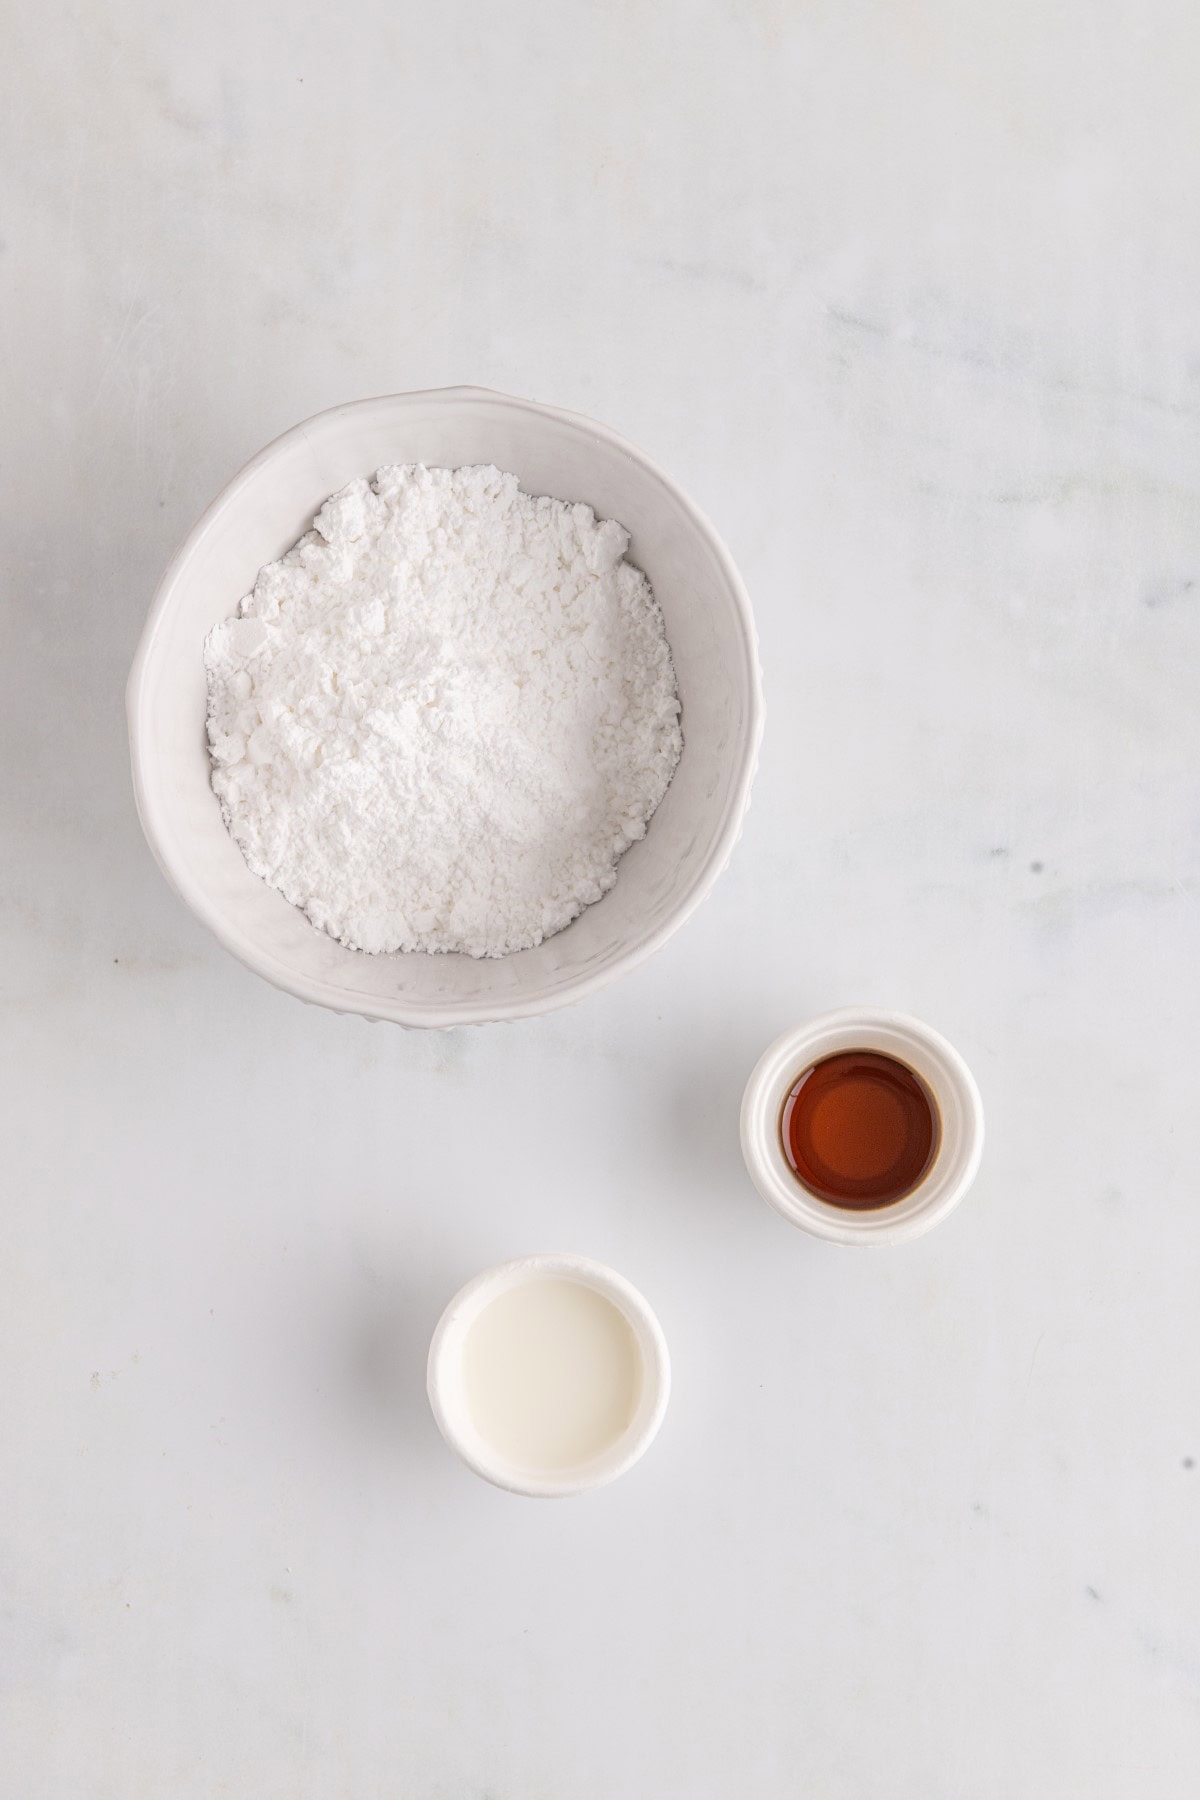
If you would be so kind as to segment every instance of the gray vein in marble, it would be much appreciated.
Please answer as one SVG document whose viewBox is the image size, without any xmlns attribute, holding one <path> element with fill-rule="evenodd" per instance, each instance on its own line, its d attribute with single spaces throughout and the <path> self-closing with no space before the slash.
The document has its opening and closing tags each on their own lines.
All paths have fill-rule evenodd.
<svg viewBox="0 0 1200 1800">
<path fill-rule="evenodd" d="M 669 274 L 680 276 L 690 281 L 715 283 L 735 287 L 746 292 L 764 293 L 769 290 L 767 282 L 751 272 L 734 265 L 702 260 L 691 260 L 662 257 L 654 257 L 647 260 L 649 266 Z"/>
<path fill-rule="evenodd" d="M 1161 583 L 1151 587 L 1144 593 L 1144 603 L 1148 608 L 1155 609 L 1187 597 L 1195 591 L 1197 585 L 1196 578 L 1189 578 Z"/>
<path fill-rule="evenodd" d="M 1026 489 L 976 489 L 923 478 L 912 483 L 915 491 L 935 498 L 987 504 L 1008 508 L 1060 506 L 1079 499 L 1119 500 L 1135 495 L 1177 500 L 1190 509 L 1200 508 L 1200 492 L 1176 482 L 1150 481 L 1129 473 L 1116 480 L 1108 480 L 1083 474 L 1071 474 L 1049 479 L 1043 486 Z M 1161 599 L 1172 598 L 1193 583 L 1169 584 Z M 1147 601 L 1152 605 L 1162 601 Z"/>
<path fill-rule="evenodd" d="M 1135 389 L 1117 388 L 1063 374 L 1041 373 L 1020 360 L 998 356 L 925 336 L 907 324 L 899 326 L 826 303 L 825 316 L 831 322 L 884 343 L 893 344 L 930 359 L 952 363 L 1011 378 L 1027 381 L 1049 392 L 1083 396 L 1099 400 L 1143 407 L 1174 417 L 1192 419 L 1200 415 L 1200 404 L 1166 400 L 1162 396 Z"/>
</svg>

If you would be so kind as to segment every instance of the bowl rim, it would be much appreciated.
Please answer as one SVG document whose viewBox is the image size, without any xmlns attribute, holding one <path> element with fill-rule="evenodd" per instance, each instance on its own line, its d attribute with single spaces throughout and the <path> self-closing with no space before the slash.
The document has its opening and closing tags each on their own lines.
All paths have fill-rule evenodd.
<svg viewBox="0 0 1200 1800">
<path fill-rule="evenodd" d="M 666 1338 L 656 1314 L 639 1289 L 617 1270 L 590 1257 L 572 1252 L 535 1252 L 488 1267 L 467 1281 L 451 1298 L 438 1321 L 431 1340 L 426 1367 L 426 1389 L 432 1413 L 445 1442 L 475 1475 L 511 1493 L 532 1498 L 567 1498 L 608 1485 L 635 1466 L 656 1438 L 667 1410 L 671 1388 L 671 1364 Z M 464 1341 L 472 1324 L 493 1300 L 519 1286 L 544 1280 L 573 1281 L 601 1295 L 623 1316 L 635 1339 L 641 1363 L 643 1385 L 636 1413 L 621 1435 L 589 1461 L 557 1471 L 541 1471 L 512 1463 L 485 1440 L 473 1426 L 455 1383 Z"/>
<path fill-rule="evenodd" d="M 644 963 L 686 922 L 712 890 L 740 835 L 758 763 L 765 717 L 757 636 L 749 595 L 730 553 L 710 520 L 666 471 L 620 433 L 588 416 L 480 386 L 466 384 L 391 393 L 344 402 L 310 416 L 271 439 L 225 484 L 184 537 L 157 584 L 137 646 L 126 687 L 126 710 L 134 797 L 143 832 L 162 873 L 185 904 L 236 960 L 284 992 L 334 1011 L 419 1028 L 440 1029 L 538 1016 L 584 999 Z M 580 977 L 560 993 L 447 1004 L 417 1011 L 405 1004 L 403 994 L 353 996 L 332 982 L 298 974 L 233 927 L 173 858 L 169 819 L 151 797 L 145 772 L 149 761 L 146 689 L 159 632 L 169 611 L 173 590 L 185 565 L 236 498 L 279 450 L 320 424 L 358 411 L 435 400 L 453 406 L 484 403 L 523 411 L 586 431 L 631 459 L 670 494 L 709 543 L 731 595 L 743 639 L 748 687 L 747 726 L 740 745 L 740 763 L 718 831 L 688 895 L 668 920 L 625 949 L 604 968 Z"/>
</svg>

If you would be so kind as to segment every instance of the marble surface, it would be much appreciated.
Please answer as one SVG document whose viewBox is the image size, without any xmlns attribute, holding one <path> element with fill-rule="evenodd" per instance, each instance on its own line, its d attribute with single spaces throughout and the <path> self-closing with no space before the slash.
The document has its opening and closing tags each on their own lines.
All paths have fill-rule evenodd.
<svg viewBox="0 0 1200 1800">
<path fill-rule="evenodd" d="M 1193 1794 L 1200 1751 L 1200 1214 L 1197 1209 L 1197 657 L 1200 652 L 1200 15 L 1182 0 L 583 4 L 117 5 L 49 5 L 10 12 L 0 73 L 3 529 L 3 1183 L 0 1328 L 0 1762 L 13 1800 L 611 1800 L 863 1800 L 1108 1800 Z M 649 966 L 581 1008 L 521 1027 L 419 1037 L 300 1007 L 226 959 L 165 888 L 140 838 L 127 780 L 122 683 L 153 584 L 176 542 L 226 477 L 279 429 L 343 398 L 466 380 L 591 412 L 637 440 L 691 490 L 729 540 L 757 605 L 770 713 L 748 832 L 714 898 Z M 535 1247 L 577 1248 L 619 1265 L 656 1305 L 674 1350 L 676 1393 L 659 1443 L 629 1479 L 587 1500 L 539 1506 L 489 1490 L 451 1461 L 424 1407 L 422 1354 L 444 1298 L 477 1267 Z M 888 1003 L 926 1016 L 961 1046 L 983 1085 L 991 1137 L 977 1190 L 942 1230 L 896 1252 L 846 1253 L 791 1233 L 751 1191 L 736 1149 L 737 1097 L 759 1049 L 789 1022 L 845 1002 Z"/>
</svg>

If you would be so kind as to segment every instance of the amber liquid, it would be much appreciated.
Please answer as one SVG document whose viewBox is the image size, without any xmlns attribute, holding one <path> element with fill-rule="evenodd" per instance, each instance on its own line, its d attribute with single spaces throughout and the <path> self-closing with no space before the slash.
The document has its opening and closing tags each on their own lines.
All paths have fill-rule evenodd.
<svg viewBox="0 0 1200 1800">
<path fill-rule="evenodd" d="M 816 1196 L 841 1208 L 867 1210 L 889 1206 L 909 1194 L 925 1176 L 936 1155 L 940 1130 L 936 1102 L 924 1082 L 902 1062 L 874 1051 L 849 1051 L 833 1055 L 804 1070 L 788 1095 L 779 1121 L 784 1152 L 793 1173 Z"/>
</svg>

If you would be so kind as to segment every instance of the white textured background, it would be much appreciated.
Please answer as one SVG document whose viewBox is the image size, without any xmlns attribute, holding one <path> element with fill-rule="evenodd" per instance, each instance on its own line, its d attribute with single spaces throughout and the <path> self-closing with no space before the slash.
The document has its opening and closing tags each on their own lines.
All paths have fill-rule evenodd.
<svg viewBox="0 0 1200 1800">
<path fill-rule="evenodd" d="M 8 8 L 0 66 L 3 532 L 3 1198 L 0 1207 L 0 1787 L 19 1800 L 1190 1800 L 1200 1766 L 1200 1227 L 1196 1053 L 1200 594 L 1200 17 L 1192 0 L 817 0 L 302 4 L 50 4 Z M 168 892 L 140 838 L 127 781 L 121 687 L 152 586 L 176 542 L 229 474 L 282 427 L 343 398 L 467 380 L 591 412 L 636 439 L 690 489 L 727 537 L 757 604 L 770 709 L 764 760 L 746 838 L 712 901 L 650 966 L 582 1008 L 529 1026 L 425 1038 L 305 1010 L 226 960 Z M 489 1260 L 535 1247 L 579 1248 L 620 1265 L 657 1305 L 674 1349 L 677 1389 L 662 1439 L 634 1476 L 590 1500 L 544 1507 L 491 1492 L 453 1464 L 424 1409 L 421 1364 L 430 1327 L 452 1287 Z M 991 1138 L 978 1189 L 946 1228 L 907 1250 L 858 1256 L 792 1234 L 754 1196 L 738 1162 L 735 1107 L 746 1072 L 769 1037 L 812 1010 L 855 1000 L 914 1009 L 960 1044 L 984 1086 Z"/>
</svg>

